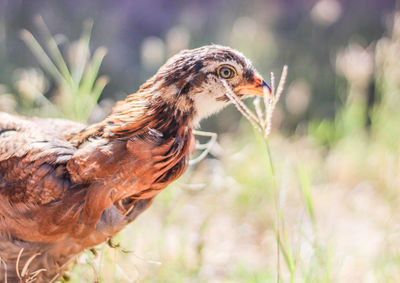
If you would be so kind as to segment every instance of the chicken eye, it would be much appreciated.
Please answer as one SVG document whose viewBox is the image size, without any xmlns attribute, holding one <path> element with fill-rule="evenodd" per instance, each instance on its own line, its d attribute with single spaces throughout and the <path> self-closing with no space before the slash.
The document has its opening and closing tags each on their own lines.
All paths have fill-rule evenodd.
<svg viewBox="0 0 400 283">
<path fill-rule="evenodd" d="M 230 79 L 234 77 L 235 73 L 235 72 L 232 68 L 224 66 L 219 69 L 219 73 L 218 71 L 220 77 L 224 79 Z"/>
</svg>

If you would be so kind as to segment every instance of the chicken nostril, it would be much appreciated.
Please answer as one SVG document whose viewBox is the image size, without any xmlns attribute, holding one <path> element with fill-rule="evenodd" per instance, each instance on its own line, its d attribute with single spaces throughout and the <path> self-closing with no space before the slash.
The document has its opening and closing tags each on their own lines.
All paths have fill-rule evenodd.
<svg viewBox="0 0 400 283">
<path fill-rule="evenodd" d="M 267 87 L 270 93 L 271 91 L 272 93 L 272 89 L 271 88 L 265 80 L 264 81 L 263 79 L 261 83 L 256 86 L 259 87 Z"/>
</svg>

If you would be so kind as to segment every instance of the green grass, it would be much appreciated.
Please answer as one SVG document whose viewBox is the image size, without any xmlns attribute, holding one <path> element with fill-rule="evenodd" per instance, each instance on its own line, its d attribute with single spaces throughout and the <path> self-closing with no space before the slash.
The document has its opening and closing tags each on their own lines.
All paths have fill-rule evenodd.
<svg viewBox="0 0 400 283">
<path fill-rule="evenodd" d="M 41 17 L 36 17 L 36 24 L 43 38 L 44 44 L 44 48 L 29 31 L 25 30 L 21 31 L 21 37 L 38 60 L 43 69 L 46 73 L 57 85 L 57 90 L 58 102 L 55 106 L 59 111 L 60 116 L 78 121 L 87 121 L 101 94 L 108 82 L 108 78 L 104 76 L 98 77 L 100 67 L 104 57 L 108 51 L 103 47 L 97 48 L 91 56 L 89 44 L 92 27 L 92 22 L 87 22 L 84 27 L 81 37 L 72 45 L 66 48 L 74 50 L 68 64 L 61 52 L 59 45 L 51 34 Z M 37 96 L 41 98 L 45 98 L 44 94 L 38 92 Z M 50 104 L 52 103 L 45 99 Z"/>
</svg>

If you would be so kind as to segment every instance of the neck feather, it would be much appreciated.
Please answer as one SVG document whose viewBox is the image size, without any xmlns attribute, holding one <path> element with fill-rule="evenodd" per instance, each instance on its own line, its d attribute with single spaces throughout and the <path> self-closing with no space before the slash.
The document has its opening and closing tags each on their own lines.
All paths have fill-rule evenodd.
<svg viewBox="0 0 400 283">
<path fill-rule="evenodd" d="M 159 96 L 140 90 L 139 92 L 129 95 L 125 100 L 117 102 L 113 109 L 112 113 L 104 120 L 96 124 L 91 125 L 69 139 L 75 141 L 77 145 L 81 144 L 90 138 L 102 137 L 111 139 L 113 138 L 125 140 L 135 135 L 140 135 L 144 134 L 150 130 L 155 130 L 161 134 L 166 138 L 179 135 L 184 131 L 192 130 L 192 119 L 193 113 L 179 110 L 172 101 L 167 101 Z"/>
</svg>

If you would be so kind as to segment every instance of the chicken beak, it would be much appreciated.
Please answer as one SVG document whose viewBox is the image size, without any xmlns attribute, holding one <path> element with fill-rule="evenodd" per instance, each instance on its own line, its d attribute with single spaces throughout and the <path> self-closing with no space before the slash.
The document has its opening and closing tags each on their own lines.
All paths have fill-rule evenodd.
<svg viewBox="0 0 400 283">
<path fill-rule="evenodd" d="M 264 87 L 268 91 L 268 95 L 271 95 L 271 90 L 270 86 L 266 83 L 267 82 L 258 76 L 254 78 L 254 82 L 245 84 L 242 84 L 235 88 L 234 91 L 237 95 L 256 95 L 262 97 L 264 96 Z"/>
</svg>

